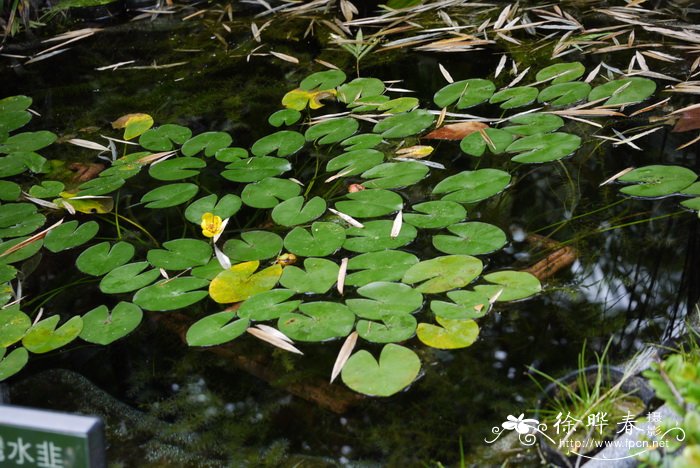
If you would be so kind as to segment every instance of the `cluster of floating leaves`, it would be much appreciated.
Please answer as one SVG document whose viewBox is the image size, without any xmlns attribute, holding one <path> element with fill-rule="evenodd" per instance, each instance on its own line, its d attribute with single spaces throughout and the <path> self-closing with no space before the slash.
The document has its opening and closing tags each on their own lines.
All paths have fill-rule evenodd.
<svg viewBox="0 0 700 468">
<path fill-rule="evenodd" d="M 390 98 L 382 81 L 370 77 L 348 81 L 344 72 L 333 70 L 311 74 L 281 100 L 285 108 L 269 116 L 269 124 L 281 129 L 256 141 L 249 149 L 231 146 L 234 139 L 226 132 L 206 132 L 194 136 L 187 127 L 171 124 L 154 127 L 151 116 L 133 113 L 115 122 L 127 141 L 137 139 L 142 150 L 116 158 L 116 146 L 75 139 L 74 144 L 113 155 L 110 167 L 91 180 L 70 187 L 56 179 L 31 185 L 21 174 L 48 172 L 49 161 L 36 152 L 54 143 L 56 135 L 48 131 L 12 133 L 29 123 L 31 98 L 16 96 L 0 100 L 0 236 L 0 281 L 5 284 L 0 313 L 0 381 L 20 371 L 32 353 L 47 353 L 78 339 L 105 345 L 129 334 L 142 321 L 143 311 L 165 312 L 186 309 L 209 298 L 223 311 L 203 316 L 190 327 L 185 338 L 190 346 L 216 346 L 233 340 L 246 332 L 295 353 L 299 343 L 346 339 L 334 371 L 350 388 L 368 395 L 388 396 L 408 387 L 418 375 L 421 365 L 417 354 L 403 344 L 415 336 L 427 346 L 443 349 L 467 348 L 478 338 L 479 328 L 475 320 L 487 314 L 495 303 L 522 300 L 541 291 L 540 281 L 529 273 L 507 270 L 484 273 L 484 257 L 506 246 L 507 236 L 499 227 L 468 218 L 472 206 L 507 189 L 511 174 L 495 168 L 467 170 L 439 179 L 421 200 L 409 204 L 401 189 L 418 184 L 443 166 L 425 159 L 433 150 L 425 146 L 404 147 L 435 125 L 437 112 L 420 109 L 417 98 Z M 644 78 L 624 78 L 592 87 L 579 79 L 585 71 L 580 63 L 563 63 L 539 71 L 536 84 L 498 90 L 490 80 L 470 79 L 451 83 L 436 92 L 432 101 L 441 109 L 464 109 L 489 102 L 507 111 L 539 102 L 553 109 L 587 100 L 619 105 L 640 102 L 655 92 L 655 82 Z M 79 248 L 75 266 L 82 274 L 99 279 L 98 290 L 121 301 L 112 308 L 102 305 L 59 324 L 59 314 L 33 320 L 21 310 L 17 266 L 43 249 L 56 253 Z M 516 163 L 545 163 L 572 155 L 581 145 L 580 136 L 559 131 L 565 122 L 558 115 L 546 112 L 520 112 L 495 127 L 486 126 L 462 138 L 459 148 L 470 157 L 509 152 Z M 103 225 L 96 213 L 109 213 L 115 205 L 113 197 L 122 187 L 138 191 L 128 180 L 145 171 L 158 186 L 141 194 L 140 203 L 147 210 L 176 210 L 182 206 L 191 237 L 168 239 L 139 255 L 134 245 L 123 238 L 94 242 Z M 618 179 L 628 184 L 621 192 L 633 196 L 700 195 L 696 173 L 677 166 L 652 166 L 635 169 Z M 332 155 L 307 181 L 285 176 L 308 160 L 302 148 L 328 146 Z M 227 234 L 226 223 L 244 207 L 268 212 L 272 223 Z M 348 113 L 311 120 L 304 133 L 297 131 L 303 114 L 318 110 L 330 99 L 346 106 Z M 433 253 L 420 259 L 408 247 L 420 233 L 431 238 Z M 366 349 L 352 353 L 357 341 L 384 345 L 378 360 Z M 362 181 L 330 204 L 342 181 Z M 209 189 L 206 178 L 191 180 L 212 167 L 220 175 Z M 49 218 L 76 217 L 44 228 Z M 689 209 L 699 209 L 698 197 L 683 202 Z M 313 186 L 324 186 L 325 195 L 310 196 Z M 233 193 L 221 193 L 221 186 L 233 187 Z"/>
</svg>

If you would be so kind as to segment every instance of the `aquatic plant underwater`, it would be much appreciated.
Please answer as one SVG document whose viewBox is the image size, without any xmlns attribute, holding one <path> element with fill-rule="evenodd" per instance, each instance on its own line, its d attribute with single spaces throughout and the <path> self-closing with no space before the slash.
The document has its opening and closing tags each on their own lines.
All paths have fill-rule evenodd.
<svg viewBox="0 0 700 468">
<path fill-rule="evenodd" d="M 580 62 L 561 63 L 539 70 L 532 85 L 498 89 L 490 79 L 469 79 L 452 82 L 436 92 L 432 101 L 442 112 L 420 109 L 417 98 L 388 98 L 384 82 L 375 78 L 348 79 L 340 69 L 313 73 L 280 100 L 285 108 L 269 116 L 270 126 L 282 128 L 256 141 L 250 149 L 231 146 L 234 138 L 226 132 L 206 132 L 193 136 L 188 128 L 175 124 L 156 125 L 148 114 L 127 115 L 112 124 L 124 130 L 122 140 L 110 139 L 108 145 L 75 138 L 67 142 L 97 151 L 111 166 L 81 184 L 52 176 L 50 162 L 36 152 L 55 142 L 57 136 L 47 131 L 17 133 L 31 118 L 31 99 L 21 95 L 0 100 L 3 204 L 0 208 L 2 280 L 6 282 L 0 344 L 7 354 L 0 363 L 3 380 L 21 370 L 31 354 L 51 352 L 77 339 L 107 345 L 136 329 L 144 312 L 164 312 L 187 309 L 198 319 L 186 333 L 189 346 L 215 346 L 231 341 L 246 332 L 283 349 L 301 354 L 295 343 L 345 339 L 333 373 L 352 389 L 369 395 L 389 396 L 412 384 L 422 368 L 418 355 L 403 343 L 415 335 L 422 344 L 441 349 L 468 348 L 480 331 L 476 321 L 499 303 L 524 299 L 541 291 L 540 281 L 530 273 L 507 270 L 484 272 L 484 258 L 506 245 L 506 234 L 498 227 L 469 218 L 470 206 L 506 191 L 512 175 L 494 167 L 466 170 L 441 178 L 445 167 L 431 146 L 419 144 L 421 138 L 444 138 L 439 132 L 458 131 L 464 155 L 490 162 L 503 152 L 518 164 L 548 163 L 572 155 L 581 145 L 581 137 L 560 130 L 573 104 L 600 102 L 606 107 L 592 115 L 619 116 L 615 108 L 639 103 L 653 95 L 657 85 L 649 78 L 622 78 L 594 85 L 578 80 L 586 73 Z M 60 315 L 25 314 L 18 268 L 43 248 L 53 253 L 74 249 L 79 252 L 74 266 L 85 275 L 77 287 L 105 294 L 104 303 L 61 323 Z M 655 165 L 637 168 L 618 177 L 624 194 L 640 197 L 700 194 L 696 173 L 683 167 Z M 446 112 L 457 112 L 487 102 L 511 114 L 490 123 L 441 125 Z M 126 214 L 143 205 L 163 228 L 148 230 Z M 429 234 L 432 245 L 417 255 L 407 250 L 420 231 Z M 368 350 L 354 351 L 356 341 L 383 344 L 378 361 Z M 327 116 L 320 111 L 329 99 L 345 106 L 346 111 Z M 546 107 L 535 112 L 519 111 L 537 101 Z M 700 198 L 690 198 L 680 203 L 695 210 Z M 332 148 L 326 161 L 314 152 L 323 147 Z M 46 174 L 34 184 L 30 174 Z"/>
</svg>

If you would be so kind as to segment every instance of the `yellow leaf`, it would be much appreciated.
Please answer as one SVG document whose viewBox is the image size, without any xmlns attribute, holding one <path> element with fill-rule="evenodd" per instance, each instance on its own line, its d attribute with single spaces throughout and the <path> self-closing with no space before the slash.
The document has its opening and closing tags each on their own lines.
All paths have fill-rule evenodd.
<svg viewBox="0 0 700 468">
<path fill-rule="evenodd" d="M 282 100 L 282 104 L 287 108 L 294 109 L 300 111 L 304 110 L 308 106 L 312 109 L 317 109 L 323 106 L 321 100 L 335 97 L 337 93 L 335 89 L 322 90 L 318 91 L 307 91 L 299 89 L 294 89 L 285 94 Z"/>
<path fill-rule="evenodd" d="M 210 297 L 215 301 L 219 303 L 231 303 L 243 301 L 259 293 L 272 289 L 277 283 L 282 273 L 282 266 L 279 264 L 275 264 L 256 273 L 254 273 L 259 266 L 259 261 L 251 261 L 234 265 L 231 268 L 220 273 L 210 282 L 209 293 Z"/>
<path fill-rule="evenodd" d="M 113 198 L 106 196 L 102 196 L 91 198 L 82 198 L 74 199 L 75 194 L 67 192 L 60 192 L 61 197 L 52 201 L 61 208 L 65 208 L 64 202 L 70 203 L 71 206 L 78 212 L 89 214 L 103 214 L 111 212 L 114 207 L 114 202 Z"/>
<path fill-rule="evenodd" d="M 124 137 L 125 140 L 129 140 L 139 136 L 144 133 L 153 126 L 154 122 L 153 118 L 150 115 L 141 113 L 135 113 L 131 114 L 127 114 L 112 122 L 112 127 L 116 129 L 125 128 Z"/>
</svg>

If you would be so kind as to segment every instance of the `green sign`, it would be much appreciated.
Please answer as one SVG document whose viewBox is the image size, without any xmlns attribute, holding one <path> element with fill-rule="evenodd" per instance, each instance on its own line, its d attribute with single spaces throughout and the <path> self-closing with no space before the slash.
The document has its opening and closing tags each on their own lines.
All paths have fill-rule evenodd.
<svg viewBox="0 0 700 468">
<path fill-rule="evenodd" d="M 83 416 L 47 411 L 0 405 L 0 467 L 80 468 L 101 468 L 105 466 L 103 425 L 99 418 Z"/>
</svg>

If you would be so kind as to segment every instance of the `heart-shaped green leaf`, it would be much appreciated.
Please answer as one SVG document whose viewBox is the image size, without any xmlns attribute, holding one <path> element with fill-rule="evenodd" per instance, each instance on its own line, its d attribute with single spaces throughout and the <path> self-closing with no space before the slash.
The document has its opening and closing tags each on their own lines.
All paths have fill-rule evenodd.
<svg viewBox="0 0 700 468">
<path fill-rule="evenodd" d="M 282 130 L 266 136 L 256 141 L 251 148 L 251 152 L 256 156 L 260 157 L 274 155 L 281 157 L 286 157 L 294 154 L 303 148 L 306 140 L 303 135 L 295 131 Z"/>
<path fill-rule="evenodd" d="M 410 112 L 393 115 L 377 123 L 373 128 L 373 132 L 380 134 L 385 138 L 403 138 L 420 133 L 432 125 L 434 121 L 434 116 L 426 110 L 419 109 Z"/>
<path fill-rule="evenodd" d="M 216 194 L 211 194 L 197 200 L 188 206 L 185 211 L 185 218 L 191 222 L 200 225 L 202 221 L 202 216 L 206 213 L 211 213 L 224 219 L 231 217 L 238 212 L 242 205 L 241 198 L 233 194 L 228 194 L 219 199 Z"/>
<path fill-rule="evenodd" d="M 479 333 L 479 328 L 474 320 L 453 320 L 437 317 L 437 321 L 443 327 L 425 323 L 418 324 L 416 333 L 420 341 L 429 346 L 439 349 L 458 349 L 470 346 L 476 341 Z"/>
<path fill-rule="evenodd" d="M 102 276 L 119 267 L 127 263 L 133 256 L 135 252 L 133 245 L 127 242 L 121 241 L 113 245 L 106 241 L 92 246 L 81 253 L 76 260 L 76 266 L 81 272 L 95 276 Z"/>
<path fill-rule="evenodd" d="M 356 325 L 356 329 L 359 336 L 368 341 L 376 343 L 390 343 L 401 342 L 410 339 L 415 333 L 417 325 L 417 321 L 413 315 L 401 314 L 399 315 L 387 315 L 383 316 L 380 322 L 365 320 L 359 320 Z"/>
<path fill-rule="evenodd" d="M 490 99 L 495 90 L 495 86 L 491 81 L 482 79 L 469 79 L 449 84 L 436 92 L 433 99 L 435 104 L 440 108 L 444 108 L 456 103 L 457 109 L 464 109 L 484 102 Z"/>
<path fill-rule="evenodd" d="M 517 116 L 509 120 L 511 125 L 502 128 L 502 130 L 517 136 L 529 136 L 552 132 L 560 128 L 564 125 L 563 119 L 557 115 L 553 114 L 539 113 L 531 113 Z"/>
<path fill-rule="evenodd" d="M 375 148 L 377 146 L 383 141 L 382 136 L 372 133 L 366 134 L 361 134 L 353 136 L 339 143 L 344 147 L 345 151 L 350 151 Z"/>
<path fill-rule="evenodd" d="M 514 138 L 512 134 L 500 129 L 488 128 L 481 132 L 475 132 L 463 138 L 460 143 L 460 149 L 470 156 L 479 157 L 483 155 L 487 147 L 494 154 L 499 154 L 505 151 L 507 147 L 511 144 Z"/>
<path fill-rule="evenodd" d="M 438 229 L 446 227 L 459 222 L 466 218 L 467 213 L 463 206 L 455 202 L 447 201 L 430 201 L 414 205 L 410 208 L 419 213 L 403 213 L 403 221 L 418 228 L 425 229 Z"/>
<path fill-rule="evenodd" d="M 499 249 L 505 245 L 507 239 L 505 234 L 499 227 L 486 223 L 474 222 L 449 225 L 448 230 L 455 236 L 445 235 L 437 235 L 433 236 L 432 241 L 434 247 L 441 252 L 449 254 L 482 255 L 490 253 Z"/>
<path fill-rule="evenodd" d="M 272 126 L 276 127 L 280 127 L 283 125 L 293 125 L 301 119 L 301 114 L 298 110 L 294 109 L 283 109 L 273 113 L 269 116 L 268 121 Z"/>
<path fill-rule="evenodd" d="M 9 249 L 26 240 L 30 237 L 20 237 L 0 243 L 0 264 L 10 264 L 25 260 L 33 256 L 40 250 L 43 245 L 43 240 L 39 239 L 26 245 L 18 250 L 6 255 L 4 253 L 8 251 Z"/>
<path fill-rule="evenodd" d="M 569 82 L 577 79 L 585 73 L 585 67 L 579 62 L 565 62 L 545 67 L 536 74 L 536 79 L 538 82 L 549 81 L 554 84 Z"/>
<path fill-rule="evenodd" d="M 259 293 L 253 296 L 242 303 L 238 310 L 238 317 L 245 318 L 256 321 L 263 321 L 277 319 L 283 314 L 295 311 L 302 301 L 298 300 L 292 301 L 286 301 L 293 296 L 296 292 L 286 289 L 276 289 Z"/>
<path fill-rule="evenodd" d="M 346 197 L 350 200 L 342 200 L 336 203 L 336 209 L 355 218 L 366 218 L 377 217 L 395 213 L 403 207 L 403 200 L 399 194 L 386 190 L 377 189 L 375 190 L 365 190 L 347 194 Z"/>
<path fill-rule="evenodd" d="M 241 239 L 230 239 L 224 244 L 223 251 L 233 262 L 261 260 L 276 257 L 282 249 L 283 241 L 281 237 L 273 232 L 263 231 L 249 231 L 241 234 Z"/>
<path fill-rule="evenodd" d="M 489 198 L 503 191 L 510 184 L 511 177 L 508 173 L 495 169 L 481 169 L 474 171 L 464 171 L 444 179 L 433 188 L 433 194 L 444 194 L 442 200 L 458 202 L 459 203 L 474 203 Z"/>
<path fill-rule="evenodd" d="M 153 209 L 167 208 L 185 203 L 194 197 L 200 189 L 197 185 L 190 183 L 178 183 L 161 186 L 146 193 L 141 199 L 141 203 L 146 203 L 145 207 Z"/>
<path fill-rule="evenodd" d="M 337 96 L 338 100 L 344 103 L 349 104 L 362 98 L 377 96 L 383 94 L 385 90 L 385 86 L 383 82 L 376 78 L 355 78 L 354 80 L 339 87 Z"/>
<path fill-rule="evenodd" d="M 173 149 L 173 143 L 181 145 L 188 141 L 191 137 L 192 133 L 190 129 L 186 127 L 174 124 L 166 124 L 159 127 L 149 129 L 139 137 L 139 145 L 145 149 L 158 152 L 169 151 Z"/>
<path fill-rule="evenodd" d="M 621 192 L 631 196 L 642 197 L 664 197 L 678 192 L 688 187 L 697 179 L 697 175 L 691 170 L 680 166 L 660 165 L 651 165 L 635 169 L 619 178 L 618 181 L 625 183 L 634 184 L 621 188 Z"/>
<path fill-rule="evenodd" d="M 309 293 L 322 294 L 328 292 L 337 280 L 339 269 L 337 264 L 329 260 L 321 258 L 307 258 L 304 262 L 304 270 L 295 266 L 289 266 L 285 267 L 280 280 L 281 285 L 298 293 Z"/>
<path fill-rule="evenodd" d="M 331 222 L 314 222 L 309 230 L 300 227 L 296 227 L 285 236 L 284 243 L 285 249 L 294 254 L 305 257 L 326 257 L 336 252 L 343 244 L 346 238 L 345 231 L 341 226 Z"/>
<path fill-rule="evenodd" d="M 119 302 L 111 311 L 104 305 L 99 306 L 86 313 L 83 317 L 83 327 L 80 333 L 80 338 L 88 342 L 103 345 L 107 345 L 119 339 L 124 337 L 136 329 L 141 322 L 143 315 L 142 310 L 137 305 L 127 302 Z"/>
<path fill-rule="evenodd" d="M 25 313 L 20 310 L 18 304 L 4 309 L 0 309 L 0 348 L 6 348 L 19 341 L 23 338 L 27 331 L 32 325 L 31 320 Z"/>
<path fill-rule="evenodd" d="M 374 282 L 358 288 L 357 293 L 368 299 L 350 299 L 346 300 L 346 305 L 359 317 L 374 320 L 381 320 L 388 315 L 409 314 L 418 310 L 423 305 L 423 298 L 422 294 L 406 284 L 387 282 Z"/>
<path fill-rule="evenodd" d="M 546 102 L 553 106 L 565 106 L 584 100 L 589 94 L 591 90 L 591 86 L 587 83 L 583 82 L 569 82 L 567 83 L 562 83 L 554 84 L 540 91 L 538 98 L 538 102 Z"/>
<path fill-rule="evenodd" d="M 196 176 L 199 174 L 199 169 L 206 167 L 206 162 L 200 158 L 188 157 L 181 157 L 158 162 L 150 166 L 149 175 L 155 179 L 163 181 L 174 181 Z"/>
<path fill-rule="evenodd" d="M 280 264 L 275 264 L 260 271 L 255 273 L 259 266 L 259 261 L 250 261 L 234 265 L 230 269 L 222 271 L 211 282 L 209 289 L 209 294 L 213 300 L 219 303 L 232 303 L 246 300 L 258 294 L 272 289 L 277 283 L 282 273 L 282 268 Z"/>
<path fill-rule="evenodd" d="M 214 346 L 229 342 L 243 334 L 251 322 L 247 319 L 241 319 L 230 322 L 235 316 L 235 312 L 228 312 L 224 311 L 207 316 L 199 320 L 190 326 L 186 334 L 186 340 L 189 346 Z"/>
<path fill-rule="evenodd" d="M 20 347 L 14 350 L 5 356 L 6 349 L 0 349 L 0 381 L 3 381 L 19 372 L 28 362 L 29 354 L 25 348 Z"/>
<path fill-rule="evenodd" d="M 377 111 L 391 114 L 395 114 L 412 111 L 419 106 L 419 100 L 414 97 L 402 97 L 400 98 L 395 98 L 382 103 L 377 107 Z"/>
<path fill-rule="evenodd" d="M 318 90 L 324 90 L 337 87 L 346 81 L 346 74 L 340 70 L 328 70 L 326 71 L 313 73 L 300 82 L 300 89 L 307 91 Z"/>
<path fill-rule="evenodd" d="M 0 157 L 0 177 L 5 178 L 14 176 L 22 173 L 26 171 L 27 169 L 25 162 L 23 158 L 16 155 L 19 153 L 13 153 L 8 156 L 4 157 Z M 1 133 L 0 137 L 2 137 Z"/>
<path fill-rule="evenodd" d="M 346 230 L 347 238 L 343 246 L 346 250 L 359 253 L 372 252 L 382 250 L 396 249 L 409 243 L 414 240 L 417 234 L 417 230 L 412 226 L 408 224 L 403 224 L 400 231 L 396 237 L 391 237 L 393 222 L 389 220 L 376 220 L 364 223 L 364 228 L 351 227 Z"/>
<path fill-rule="evenodd" d="M 99 196 L 111 193 L 117 190 L 125 184 L 125 179 L 118 175 L 109 175 L 102 177 L 98 177 L 82 184 L 78 187 L 79 191 L 75 196 Z"/>
<path fill-rule="evenodd" d="M 209 285 L 209 281 L 200 278 L 188 277 L 178 277 L 160 281 L 137 291 L 133 298 L 133 302 L 145 310 L 154 311 L 166 311 L 182 309 L 191 305 L 203 299 L 208 295 L 207 291 L 198 289 Z"/>
<path fill-rule="evenodd" d="M 347 307 L 342 304 L 334 302 L 307 302 L 299 306 L 299 313 L 285 313 L 280 316 L 278 323 L 279 330 L 293 340 L 308 342 L 319 342 L 346 336 L 352 331 L 355 321 L 355 316 Z"/>
<path fill-rule="evenodd" d="M 57 328 L 56 327 L 60 319 L 59 315 L 53 315 L 33 325 L 27 332 L 22 340 L 23 346 L 29 351 L 36 354 L 41 354 L 49 352 L 64 346 L 78 337 L 82 329 L 83 325 L 81 316 L 74 316 L 64 323 L 61 327 Z"/>
<path fill-rule="evenodd" d="M 415 289 L 422 293 L 438 293 L 448 291 L 466 286 L 479 276 L 483 267 L 480 259 L 466 255 L 449 255 L 422 261 L 410 267 L 403 276 L 402 282 L 412 284 L 422 282 Z"/>
<path fill-rule="evenodd" d="M 592 89 L 588 97 L 588 101 L 596 101 L 600 99 L 610 98 L 603 105 L 615 105 L 628 104 L 640 102 L 653 95 L 656 89 L 656 83 L 652 80 L 646 78 L 636 77 L 631 77 L 610 81 Z"/>
<path fill-rule="evenodd" d="M 483 279 L 494 284 L 488 285 L 478 285 L 473 288 L 478 293 L 486 295 L 490 298 L 495 298 L 496 301 L 503 302 L 518 300 L 526 298 L 536 294 L 541 291 L 541 285 L 539 280 L 533 275 L 526 272 L 505 270 L 484 275 Z"/>
<path fill-rule="evenodd" d="M 222 177 L 235 182 L 256 182 L 268 177 L 274 177 L 289 171 L 292 167 L 290 162 L 282 158 L 270 157 L 253 157 L 236 161 L 226 166 L 226 170 L 221 173 Z"/>
<path fill-rule="evenodd" d="M 364 350 L 358 351 L 349 358 L 342 371 L 342 381 L 353 390 L 367 395 L 387 397 L 399 392 L 411 384 L 416 378 L 420 372 L 421 364 L 417 355 L 409 349 L 395 344 L 388 344 L 383 347 L 378 363 L 370 353 Z"/>
<path fill-rule="evenodd" d="M 0 238 L 6 238 L 23 236 L 32 233 L 44 225 L 46 219 L 44 215 L 36 212 L 36 206 L 24 203 L 12 203 L 0 206 Z"/>
<path fill-rule="evenodd" d="M 488 295 L 480 292 L 463 290 L 449 291 L 447 295 L 454 302 L 438 301 L 437 300 L 431 301 L 430 307 L 432 312 L 437 316 L 444 319 L 457 320 L 473 319 L 482 317 L 487 314 L 491 307 Z"/>
<path fill-rule="evenodd" d="M 217 150 L 215 154 L 215 160 L 226 163 L 230 163 L 244 159 L 248 158 L 249 154 L 245 148 L 237 147 L 228 147 Z"/>
<path fill-rule="evenodd" d="M 359 122 L 355 119 L 348 117 L 343 117 L 329 120 L 325 120 L 308 128 L 305 133 L 306 141 L 314 141 L 319 144 L 332 144 L 343 140 L 356 133 L 359 127 Z"/>
<path fill-rule="evenodd" d="M 32 98 L 22 95 L 16 95 L 0 99 L 0 113 L 15 111 L 22 111 L 27 109 L 31 106 L 32 102 Z"/>
<path fill-rule="evenodd" d="M 230 145 L 233 141 L 230 135 L 225 132 L 205 132 L 189 139 L 185 142 L 181 148 L 181 151 L 184 156 L 193 156 L 204 150 L 205 156 L 209 157 L 214 156 L 217 151 Z"/>
<path fill-rule="evenodd" d="M 98 223 L 94 221 L 89 221 L 79 225 L 78 221 L 72 221 L 66 222 L 48 232 L 44 241 L 44 246 L 50 251 L 54 253 L 73 248 L 81 245 L 87 242 L 95 236 L 99 229 Z"/>
<path fill-rule="evenodd" d="M 40 185 L 36 185 L 32 186 L 29 190 L 29 195 L 36 198 L 54 198 L 58 196 L 65 189 L 65 185 L 61 182 L 57 181 L 43 181 Z"/>
<path fill-rule="evenodd" d="M 541 134 L 524 137 L 517 140 L 507 147 L 506 151 L 520 153 L 512 157 L 513 161 L 521 163 L 541 163 L 553 161 L 563 158 L 572 154 L 581 146 L 581 138 L 576 135 L 560 132 Z"/>
<path fill-rule="evenodd" d="M 359 149 L 344 153 L 330 160 L 325 168 L 329 172 L 339 171 L 337 172 L 343 176 L 350 176 L 359 174 L 382 163 L 384 159 L 384 154 L 379 151 L 371 149 Z"/>
<path fill-rule="evenodd" d="M 212 248 L 208 243 L 202 240 L 194 239 L 177 239 L 161 244 L 165 249 L 153 249 L 148 251 L 147 256 L 147 261 L 157 268 L 162 268 L 168 270 L 184 270 L 192 267 L 206 265 L 211 258 L 212 254 Z"/>
<path fill-rule="evenodd" d="M 0 200 L 5 201 L 16 201 L 21 194 L 22 189 L 19 185 L 15 183 L 10 181 L 0 180 Z"/>
<path fill-rule="evenodd" d="M 272 211 L 271 216 L 274 222 L 283 226 L 295 226 L 301 224 L 305 224 L 321 216 L 326 210 L 326 203 L 324 199 L 320 197 L 315 197 L 311 199 L 304 205 L 304 196 L 297 196 L 284 201 L 277 205 Z"/>
<path fill-rule="evenodd" d="M 22 127 L 28 123 L 31 119 L 31 114 L 23 110 L 19 110 L 13 111 L 0 112 L 0 134 L 6 134 Z"/>
<path fill-rule="evenodd" d="M 509 88 L 503 89 L 492 95 L 489 101 L 492 104 L 496 104 L 500 103 L 500 108 L 505 109 L 510 109 L 527 105 L 535 101 L 538 95 L 538 88 L 527 86 L 521 86 L 519 87 Z"/>
<path fill-rule="evenodd" d="M 160 275 L 159 270 L 149 270 L 144 272 L 144 270 L 150 266 L 148 262 L 143 261 L 124 265 L 111 270 L 101 281 L 99 286 L 101 291 L 107 294 L 119 294 L 134 291 L 142 288 L 154 282 Z"/>
<path fill-rule="evenodd" d="M 354 271 L 346 276 L 345 283 L 351 286 L 363 286 L 370 283 L 381 281 L 397 281 L 401 279 L 408 268 L 419 261 L 415 255 L 406 252 L 393 250 L 384 250 L 386 251 L 371 252 L 359 255 L 349 260 L 347 270 Z"/>
<path fill-rule="evenodd" d="M 26 132 L 17 134 L 9 137 L 0 145 L 0 153 L 4 153 L 7 154 L 17 152 L 33 152 L 49 146 L 57 139 L 57 135 L 48 131 L 39 131 L 35 132 Z"/>
<path fill-rule="evenodd" d="M 5 283 L 12 281 L 17 276 L 18 270 L 14 267 L 10 265 L 0 263 L 0 282 Z M 7 290 L 5 294 L 6 296 L 10 293 Z"/>
<path fill-rule="evenodd" d="M 423 164 L 416 162 L 401 162 L 397 163 L 384 163 L 370 169 L 362 173 L 361 178 L 368 179 L 362 184 L 367 188 L 380 188 L 384 189 L 399 188 L 413 185 L 427 176 L 429 168 Z"/>
<path fill-rule="evenodd" d="M 290 198 L 297 196 L 301 193 L 301 186 L 291 180 L 268 177 L 258 182 L 247 184 L 242 191 L 241 196 L 243 203 L 254 208 L 273 208 L 281 202 Z"/>
</svg>

